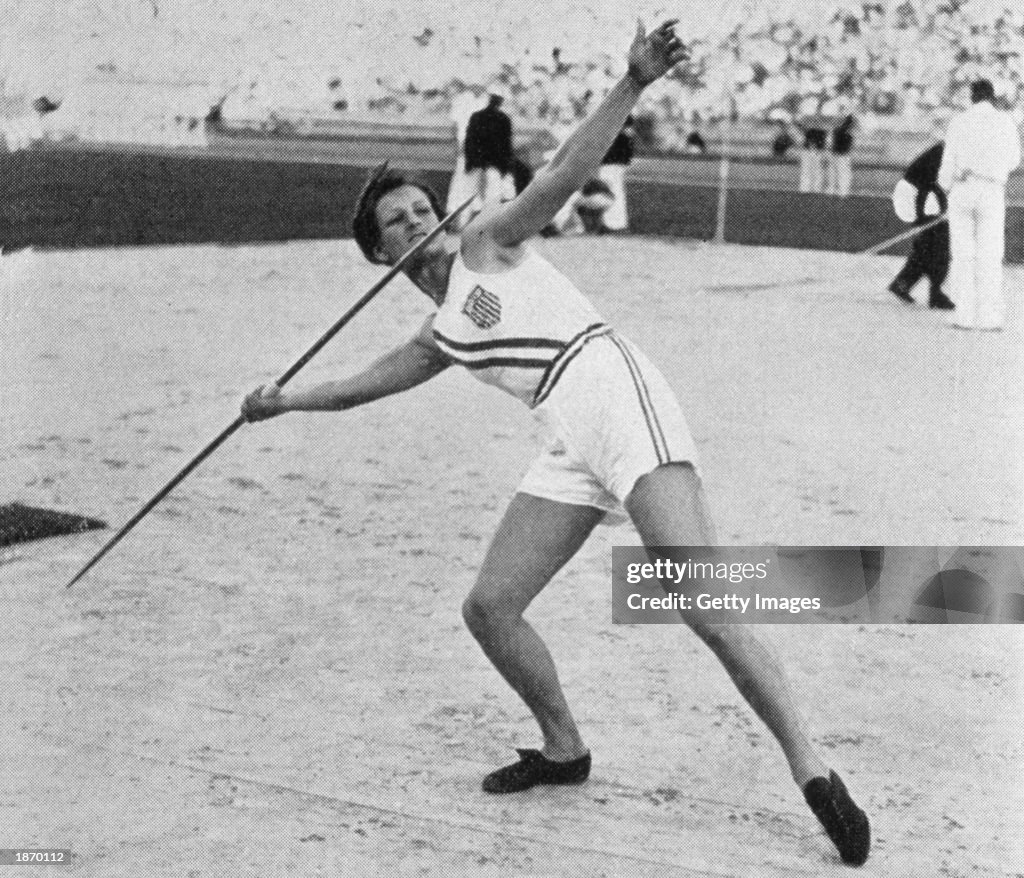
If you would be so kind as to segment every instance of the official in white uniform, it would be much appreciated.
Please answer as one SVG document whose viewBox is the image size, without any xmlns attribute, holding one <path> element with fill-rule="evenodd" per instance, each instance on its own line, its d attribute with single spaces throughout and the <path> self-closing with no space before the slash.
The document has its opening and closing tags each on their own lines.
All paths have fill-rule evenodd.
<svg viewBox="0 0 1024 878">
<path fill-rule="evenodd" d="M 945 139 L 945 148 L 938 178 L 939 185 L 949 193 L 949 224 L 951 244 L 951 292 L 955 307 L 949 319 L 950 324 L 959 328 L 993 330 L 1002 329 L 1005 317 L 1005 304 L 1002 287 L 1003 262 L 1005 246 L 1005 189 L 1008 176 L 1021 162 L 1020 135 L 1011 116 L 996 109 L 994 90 L 991 81 L 982 79 L 971 85 L 972 106 L 951 120 Z"/>
<path fill-rule="evenodd" d="M 468 224 L 459 242 L 439 236 L 403 267 L 406 277 L 439 307 L 415 337 L 360 373 L 306 389 L 255 391 L 243 403 L 243 416 L 254 422 L 290 411 L 343 410 L 418 386 L 456 363 L 546 416 L 553 440 L 527 474 L 507 508 L 463 608 L 464 621 L 491 662 L 531 710 L 543 737 L 543 749 L 520 749 L 518 761 L 488 774 L 482 789 L 493 794 L 515 793 L 539 784 L 578 784 L 588 779 L 592 759 L 569 708 L 550 652 L 524 612 L 609 511 L 628 513 L 646 547 L 711 546 L 715 540 L 692 439 L 675 396 L 661 373 L 629 342 L 613 331 L 578 289 L 526 242 L 546 227 L 566 199 L 589 181 L 644 89 L 687 56 L 670 20 L 648 35 L 640 24 L 628 55 L 628 72 L 515 200 L 488 206 Z M 869 820 L 809 739 L 796 709 L 782 664 L 749 627 L 680 610 L 682 618 L 710 649 L 775 737 L 806 800 L 847 863 L 864 863 L 870 848 Z M 438 201 L 430 190 L 402 175 L 382 171 L 372 178 L 360 199 L 352 229 L 361 251 L 373 262 L 393 265 L 439 223 Z"/>
</svg>

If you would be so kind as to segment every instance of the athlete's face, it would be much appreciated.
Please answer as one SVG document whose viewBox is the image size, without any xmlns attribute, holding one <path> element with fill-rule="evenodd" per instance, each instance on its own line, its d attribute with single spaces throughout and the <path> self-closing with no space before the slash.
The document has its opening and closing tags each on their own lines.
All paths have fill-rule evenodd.
<svg viewBox="0 0 1024 878">
<path fill-rule="evenodd" d="M 434 212 L 427 194 L 414 185 L 404 185 L 383 196 L 376 205 L 376 217 L 380 235 L 378 247 L 379 254 L 388 264 L 393 264 L 413 246 L 435 228 L 439 221 Z M 428 250 L 443 249 L 443 236 L 439 236 Z"/>
</svg>

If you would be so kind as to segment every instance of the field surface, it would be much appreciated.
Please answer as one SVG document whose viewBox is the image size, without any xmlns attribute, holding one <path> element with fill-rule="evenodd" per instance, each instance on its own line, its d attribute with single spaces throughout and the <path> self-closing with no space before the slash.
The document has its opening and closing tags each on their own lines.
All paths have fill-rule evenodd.
<svg viewBox="0 0 1024 878">
<path fill-rule="evenodd" d="M 71 872 L 91 876 L 479 875 L 808 877 L 847 874 L 789 778 L 781 754 L 706 650 L 681 626 L 613 626 L 610 621 L 610 546 L 637 542 L 631 527 L 601 528 L 529 612 L 550 643 L 596 764 L 588 784 L 495 799 L 479 792 L 480 776 L 538 738 L 531 719 L 464 630 L 459 609 L 506 502 L 539 445 L 534 415 L 455 369 L 411 393 L 342 415 L 296 416 L 244 428 L 70 592 L 63 587 L 110 531 L 15 546 L 0 553 L 0 596 L 8 618 L 0 656 L 0 847 L 64 847 L 76 853 Z M 1024 541 L 1024 456 L 1020 452 L 1023 270 L 1009 267 L 1010 324 L 1004 333 L 958 333 L 922 306 L 905 307 L 885 291 L 898 259 L 632 238 L 574 238 L 538 244 L 664 371 L 681 398 L 697 443 L 720 538 L 724 543 L 1014 545 Z M 148 247 L 16 254 L 0 261 L 0 499 L 89 514 L 119 525 L 236 415 L 242 394 L 279 373 L 379 276 L 346 240 L 268 245 Z M 872 816 L 877 846 L 863 876 L 1024 876 L 1021 628 L 1014 626 L 834 626 L 760 628 L 786 661 L 815 739 Z M 403 281 L 394 283 L 296 380 L 302 384 L 351 371 L 410 335 L 426 316 L 428 302 Z"/>
</svg>

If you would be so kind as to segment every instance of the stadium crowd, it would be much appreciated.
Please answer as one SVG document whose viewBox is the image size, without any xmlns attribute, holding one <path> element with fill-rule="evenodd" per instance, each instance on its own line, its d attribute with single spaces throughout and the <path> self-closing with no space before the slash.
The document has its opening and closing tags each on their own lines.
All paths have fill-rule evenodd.
<svg viewBox="0 0 1024 878">
<path fill-rule="evenodd" d="M 717 42 L 700 41 L 692 45 L 692 58 L 645 97 L 638 111 L 656 119 L 666 141 L 675 146 L 674 135 L 681 140 L 691 124 L 733 117 L 792 121 L 814 116 L 838 118 L 849 112 L 882 120 L 895 127 L 915 127 L 935 117 L 945 118 L 967 105 L 967 85 L 982 75 L 994 81 L 1001 104 L 1024 117 L 1024 8 L 1007 8 L 993 17 L 981 18 L 965 0 L 925 0 L 917 4 L 906 2 L 885 14 L 882 4 L 865 0 L 859 3 L 837 2 L 822 25 L 812 29 L 793 20 L 776 21 L 764 6 Z M 545 122 L 581 118 L 619 73 L 610 55 L 567 61 L 556 47 L 546 64 L 527 61 L 504 63 L 491 75 L 512 95 L 509 109 L 528 121 Z M 386 112 L 442 112 L 445 104 L 466 88 L 487 85 L 454 77 L 440 88 L 421 88 L 413 81 L 384 77 L 379 79 L 380 93 L 369 101 L 370 108 Z"/>
<path fill-rule="evenodd" d="M 638 135 L 666 150 L 683 152 L 693 131 L 726 118 L 801 123 L 816 116 L 836 120 L 851 112 L 867 127 L 921 130 L 967 105 L 967 84 L 982 75 L 994 81 L 999 101 L 1021 120 L 1024 115 L 1024 7 L 1008 2 L 1003 10 L 974 0 L 830 0 L 812 17 L 781 14 L 775 4 L 749 3 L 731 10 L 732 30 L 691 42 L 691 58 L 645 95 L 638 109 Z M 380 34 L 379 44 L 391 44 L 389 65 L 367 64 L 356 50 L 339 51 L 333 59 L 319 54 L 314 65 L 300 35 L 274 52 L 249 53 L 262 60 L 211 74 L 206 109 L 218 102 L 223 119 L 258 119 L 287 110 L 314 116 L 372 115 L 419 120 L 451 118 L 453 104 L 467 94 L 480 96 L 497 85 L 506 93 L 506 108 L 518 121 L 557 129 L 570 127 L 600 99 L 621 72 L 619 57 L 605 53 L 599 43 L 540 45 L 510 23 L 473 35 L 471 22 L 459 31 L 423 16 L 391 26 L 414 24 L 396 44 L 393 30 Z M 194 87 L 188 105 L 171 113 L 175 124 L 158 126 L 187 141 L 206 111 L 196 105 Z M 359 37 L 370 46 L 371 34 Z"/>
</svg>

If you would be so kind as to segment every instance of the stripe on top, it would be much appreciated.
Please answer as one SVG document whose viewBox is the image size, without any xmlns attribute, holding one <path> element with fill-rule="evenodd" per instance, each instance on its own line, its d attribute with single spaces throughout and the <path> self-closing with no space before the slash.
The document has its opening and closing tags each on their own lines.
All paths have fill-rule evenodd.
<svg viewBox="0 0 1024 878">
<path fill-rule="evenodd" d="M 495 367 L 507 367 L 543 370 L 533 394 L 532 407 L 540 404 L 548 397 L 569 364 L 590 340 L 610 332 L 611 328 L 606 324 L 599 322 L 591 325 L 566 342 L 548 338 L 516 337 L 475 342 L 462 342 L 449 338 L 434 328 L 433 336 L 441 350 L 454 362 L 471 370 L 482 370 Z"/>
<path fill-rule="evenodd" d="M 645 381 L 639 366 L 633 357 L 632 353 L 622 341 L 613 334 L 609 337 L 619 350 L 625 360 L 635 387 L 656 454 L 660 465 L 669 462 L 671 458 L 666 441 Z"/>
<path fill-rule="evenodd" d="M 596 323 L 579 333 L 565 345 L 565 349 L 553 359 L 545 372 L 542 376 L 534 395 L 533 406 L 539 405 L 549 396 L 572 359 L 576 357 L 586 344 L 592 339 L 611 332 L 611 328 L 603 323 Z"/>
<path fill-rule="evenodd" d="M 549 365 L 548 360 L 510 357 L 493 357 L 476 360 L 459 359 L 446 352 L 447 356 L 454 362 L 471 370 L 479 370 L 496 367 L 511 367 L 531 369 L 546 369 Z"/>
<path fill-rule="evenodd" d="M 451 339 L 434 329 L 433 334 L 435 339 L 451 349 L 464 352 L 490 350 L 504 347 L 551 348 L 560 350 L 567 346 L 565 342 L 547 338 L 509 338 L 475 342 L 461 342 Z"/>
<path fill-rule="evenodd" d="M 433 334 L 435 341 L 444 354 L 455 363 L 475 371 L 496 367 L 510 367 L 546 370 L 565 344 L 549 339 L 534 339 L 520 338 L 468 343 L 455 341 L 434 330 Z"/>
</svg>

